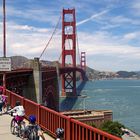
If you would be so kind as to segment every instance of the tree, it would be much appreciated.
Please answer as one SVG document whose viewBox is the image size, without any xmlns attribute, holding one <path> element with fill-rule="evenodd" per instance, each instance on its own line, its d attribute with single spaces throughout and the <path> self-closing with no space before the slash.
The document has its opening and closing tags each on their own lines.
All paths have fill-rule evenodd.
<svg viewBox="0 0 140 140">
<path fill-rule="evenodd" d="M 124 133 L 121 129 L 121 128 L 125 128 L 126 127 L 117 121 L 113 122 L 114 121 L 108 121 L 104 122 L 101 126 L 100 129 L 109 133 L 116 136 L 121 137 Z"/>
</svg>

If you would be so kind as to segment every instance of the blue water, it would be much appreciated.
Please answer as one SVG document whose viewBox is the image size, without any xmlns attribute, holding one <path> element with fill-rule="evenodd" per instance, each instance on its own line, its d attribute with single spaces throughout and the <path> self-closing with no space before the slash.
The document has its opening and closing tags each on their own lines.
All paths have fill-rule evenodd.
<svg viewBox="0 0 140 140">
<path fill-rule="evenodd" d="M 140 85 L 140 80 L 101 80 L 99 81 L 89 81 L 87 82 L 82 90 L 81 95 L 87 95 L 87 97 L 85 98 L 79 97 L 76 99 L 72 98 L 68 99 L 61 99 L 61 110 L 66 110 L 73 109 L 71 110 L 78 109 L 84 109 L 84 108 L 93 110 L 94 109 L 99 109 L 103 110 L 104 109 L 108 109 L 113 111 L 113 119 L 114 121 L 118 121 L 120 122 L 137 133 L 140 134 Z"/>
</svg>

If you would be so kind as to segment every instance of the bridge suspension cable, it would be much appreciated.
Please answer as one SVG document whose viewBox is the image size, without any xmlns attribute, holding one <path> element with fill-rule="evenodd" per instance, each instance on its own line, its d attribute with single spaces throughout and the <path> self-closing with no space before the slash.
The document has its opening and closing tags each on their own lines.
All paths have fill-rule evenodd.
<svg viewBox="0 0 140 140">
<path fill-rule="evenodd" d="M 61 16 L 61 14 L 56 25 L 53 32 L 52 33 L 52 34 L 49 40 L 41 54 L 39 58 L 40 59 L 44 53 L 51 41 L 57 29 L 60 22 Z"/>
</svg>

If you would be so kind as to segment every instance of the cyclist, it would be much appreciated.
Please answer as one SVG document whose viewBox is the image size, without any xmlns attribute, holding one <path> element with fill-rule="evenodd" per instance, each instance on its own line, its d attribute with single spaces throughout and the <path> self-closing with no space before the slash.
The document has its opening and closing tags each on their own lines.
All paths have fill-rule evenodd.
<svg viewBox="0 0 140 140">
<path fill-rule="evenodd" d="M 30 115 L 29 118 L 29 125 L 26 126 L 24 132 L 24 138 L 26 138 L 30 140 L 39 140 L 39 136 L 40 137 L 43 139 L 41 140 L 45 140 L 45 138 L 42 131 L 41 130 L 40 126 L 37 124 L 36 123 L 36 117 L 34 115 Z"/>
<path fill-rule="evenodd" d="M 13 116 L 14 116 L 17 123 L 17 124 L 21 122 L 22 121 L 23 121 L 25 113 L 25 109 L 24 108 L 21 104 L 20 101 L 16 101 L 15 107 L 9 111 L 7 112 L 9 113 L 13 112 Z"/>
</svg>

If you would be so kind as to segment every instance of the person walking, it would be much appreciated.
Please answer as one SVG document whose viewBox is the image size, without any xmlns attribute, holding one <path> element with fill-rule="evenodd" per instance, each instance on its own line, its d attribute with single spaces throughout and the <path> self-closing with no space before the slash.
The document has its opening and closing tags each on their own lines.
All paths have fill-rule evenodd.
<svg viewBox="0 0 140 140">
<path fill-rule="evenodd" d="M 6 112 L 5 109 L 7 106 L 7 97 L 9 96 L 4 95 L 3 92 L 3 88 L 4 87 L 0 86 L 0 111 L 2 115 L 2 111 L 5 112 Z"/>
</svg>

